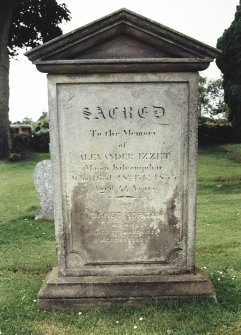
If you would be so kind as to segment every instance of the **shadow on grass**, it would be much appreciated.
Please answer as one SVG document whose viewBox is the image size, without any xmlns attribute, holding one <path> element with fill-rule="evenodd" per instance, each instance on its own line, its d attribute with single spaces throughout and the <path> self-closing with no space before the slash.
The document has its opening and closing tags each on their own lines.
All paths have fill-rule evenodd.
<svg viewBox="0 0 241 335">
<path fill-rule="evenodd" d="M 50 220 L 40 220 L 36 221 L 33 215 L 27 215 L 26 216 L 22 216 L 15 219 L 10 220 L 7 222 L 1 224 L 1 239 L 6 241 L 11 240 L 17 241 L 15 240 L 20 240 L 23 238 L 28 238 L 29 240 L 34 239 L 42 233 L 44 233 L 44 239 L 49 238 L 47 239 L 54 240 L 54 222 Z"/>
<path fill-rule="evenodd" d="M 222 252 L 227 251 L 227 249 L 237 248 L 241 247 L 241 243 L 237 242 L 233 241 L 235 242 L 231 242 L 227 243 L 218 245 L 209 245 L 206 247 L 199 247 L 197 252 L 204 253 L 209 254 L 207 253 L 213 254 Z"/>
<path fill-rule="evenodd" d="M 240 164 L 241 162 L 241 144 L 229 144 L 225 145 L 221 145 L 215 146 L 216 145 L 210 146 L 206 146 L 208 147 L 203 146 L 199 148 L 199 154 L 200 156 L 204 155 L 204 156 L 208 155 L 215 156 L 215 159 L 223 159 L 224 157 L 236 163 Z"/>
</svg>

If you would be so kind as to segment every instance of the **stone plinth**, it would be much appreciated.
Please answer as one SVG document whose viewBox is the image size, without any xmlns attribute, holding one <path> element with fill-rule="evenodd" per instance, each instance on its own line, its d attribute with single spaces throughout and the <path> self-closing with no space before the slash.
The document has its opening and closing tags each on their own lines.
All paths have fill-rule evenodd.
<svg viewBox="0 0 241 335">
<path fill-rule="evenodd" d="M 52 309 L 73 308 L 86 308 L 119 305 L 126 305 L 136 307 L 149 304 L 154 304 L 176 300 L 196 298 L 204 298 L 215 301 L 215 294 L 211 283 L 206 274 L 198 268 L 195 274 L 162 275 L 130 276 L 98 276 L 76 277 L 59 277 L 57 267 L 48 275 L 38 296 L 38 304 L 40 308 Z"/>
</svg>

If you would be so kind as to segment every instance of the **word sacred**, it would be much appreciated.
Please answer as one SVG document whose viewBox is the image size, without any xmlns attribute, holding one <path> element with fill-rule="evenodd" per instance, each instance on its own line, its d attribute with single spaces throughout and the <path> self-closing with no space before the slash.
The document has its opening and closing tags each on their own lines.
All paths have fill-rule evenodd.
<svg viewBox="0 0 241 335">
<path fill-rule="evenodd" d="M 138 108 L 130 107 L 117 107 L 117 106 L 109 108 L 104 108 L 100 106 L 98 106 L 95 108 L 84 107 L 82 112 L 85 119 L 89 120 L 94 119 L 100 120 L 109 119 L 133 119 L 135 118 L 144 119 L 148 117 L 152 117 L 158 119 L 162 118 L 165 114 L 165 109 L 161 106 L 154 105 L 150 106 L 143 106 Z"/>
</svg>

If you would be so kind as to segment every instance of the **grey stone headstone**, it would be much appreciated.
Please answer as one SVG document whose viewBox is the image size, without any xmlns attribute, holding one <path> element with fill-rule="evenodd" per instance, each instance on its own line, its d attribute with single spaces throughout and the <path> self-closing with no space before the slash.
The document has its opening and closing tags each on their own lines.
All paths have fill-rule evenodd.
<svg viewBox="0 0 241 335">
<path fill-rule="evenodd" d="M 51 160 L 43 160 L 36 165 L 34 172 L 34 182 L 36 190 L 37 190 L 40 202 L 40 206 L 37 210 L 35 214 L 35 218 L 36 220 L 43 219 L 47 219 L 51 220 L 54 218 L 53 197 L 53 188 L 52 167 Z"/>
<path fill-rule="evenodd" d="M 219 54 L 218 50 L 127 10 L 121 10 L 30 51 L 28 56 L 40 71 L 48 73 L 51 156 L 53 167 L 56 241 L 58 262 L 58 269 L 53 269 L 38 295 L 38 306 L 42 308 L 91 307 L 119 304 L 137 305 L 169 299 L 213 296 L 213 288 L 205 273 L 195 267 L 195 224 L 196 202 L 198 72 L 207 68 L 210 62 Z M 43 178 L 46 174 L 45 166 L 40 166 L 40 176 L 37 180 L 40 191 L 42 208 L 46 208 L 51 202 L 45 192 L 51 183 Z"/>
</svg>

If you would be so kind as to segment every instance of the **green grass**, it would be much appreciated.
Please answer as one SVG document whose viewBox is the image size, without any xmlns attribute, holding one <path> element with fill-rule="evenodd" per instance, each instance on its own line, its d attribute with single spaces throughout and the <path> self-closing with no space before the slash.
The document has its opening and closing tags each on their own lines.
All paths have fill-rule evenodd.
<svg viewBox="0 0 241 335">
<path fill-rule="evenodd" d="M 51 311 L 39 310 L 36 305 L 36 296 L 49 269 L 56 264 L 54 238 L 54 227 L 51 221 L 34 221 L 34 214 L 39 202 L 32 181 L 33 170 L 37 161 L 48 157 L 42 154 L 36 154 L 28 161 L 16 163 L 0 163 L 0 329 L 2 335 L 74 335 L 107 334 L 130 335 L 134 334 L 153 335 L 241 335 L 241 329 L 241 149 L 241 145 L 210 146 L 199 150 L 199 158 L 198 201 L 197 220 L 197 264 L 202 267 L 206 267 L 212 280 L 217 294 L 218 304 L 196 301 L 176 303 L 172 305 L 149 306 L 137 309 L 127 308 L 108 308 L 97 310 L 92 309 L 78 314 L 79 310 L 57 311 Z M 143 320 L 138 319 L 143 316 Z"/>
</svg>

